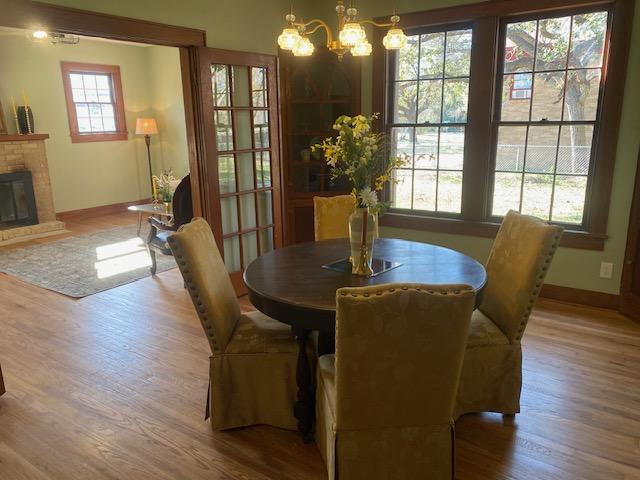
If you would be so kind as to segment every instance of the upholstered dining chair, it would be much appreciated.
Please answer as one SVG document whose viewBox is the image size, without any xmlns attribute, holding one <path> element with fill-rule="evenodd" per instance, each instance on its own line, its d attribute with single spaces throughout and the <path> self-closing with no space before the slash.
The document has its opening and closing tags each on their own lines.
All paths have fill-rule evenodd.
<svg viewBox="0 0 640 480">
<path fill-rule="evenodd" d="M 532 309 L 538 297 L 545 277 L 563 232 L 562 227 L 549 224 L 535 217 L 520 214 L 514 211 L 509 211 L 502 222 L 486 264 L 487 283 L 480 306 L 473 314 L 456 403 L 455 417 L 468 413 L 489 411 L 516 415 L 520 410 L 520 397 L 522 381 L 522 356 L 521 341 Z"/>
<path fill-rule="evenodd" d="M 317 241 L 349 237 L 349 218 L 355 207 L 355 201 L 353 195 L 339 195 L 331 197 L 314 197 L 314 225 L 315 241 Z M 376 227 L 375 236 L 378 237 L 378 225 L 376 222 Z"/>
<path fill-rule="evenodd" d="M 454 467 L 454 432 L 452 416 L 471 315 L 474 307 L 475 292 L 467 285 L 448 285 L 387 284 L 375 286 L 339 289 L 337 293 L 336 355 L 323 355 L 318 359 L 316 401 L 316 441 L 327 467 L 329 479 L 358 480 L 392 479 L 397 480 L 427 478 L 434 480 L 452 479 Z"/>
<path fill-rule="evenodd" d="M 289 327 L 257 311 L 242 314 L 233 287 L 209 225 L 203 218 L 196 218 L 168 237 L 168 243 L 174 255 L 208 340 L 212 354 L 210 360 L 209 397 L 207 401 L 207 418 L 210 411 L 212 427 L 217 430 L 259 424 L 265 424 L 288 429 L 295 429 L 297 425 L 293 412 L 297 389 L 296 384 L 297 344 Z"/>
<path fill-rule="evenodd" d="M 314 197 L 314 226 L 315 240 L 317 241 L 340 238 L 349 238 L 349 233 L 348 220 L 355 206 L 355 201 L 353 195 L 340 195 L 331 197 Z"/>
</svg>

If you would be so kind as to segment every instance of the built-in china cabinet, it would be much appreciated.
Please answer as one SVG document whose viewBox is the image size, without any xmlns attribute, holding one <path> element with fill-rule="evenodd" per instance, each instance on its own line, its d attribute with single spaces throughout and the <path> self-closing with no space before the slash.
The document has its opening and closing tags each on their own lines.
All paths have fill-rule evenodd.
<svg viewBox="0 0 640 480">
<path fill-rule="evenodd" d="M 344 114 L 353 115 L 360 113 L 360 79 L 361 61 L 348 55 L 341 59 L 326 49 L 318 47 L 311 57 L 295 57 L 289 52 L 280 51 L 280 70 L 284 182 L 285 212 L 285 243 L 290 244 L 313 240 L 313 197 L 349 193 L 350 187 L 343 181 L 331 179 L 328 168 L 319 152 L 313 152 L 311 146 L 334 134 L 332 126 L 337 117 Z"/>
</svg>

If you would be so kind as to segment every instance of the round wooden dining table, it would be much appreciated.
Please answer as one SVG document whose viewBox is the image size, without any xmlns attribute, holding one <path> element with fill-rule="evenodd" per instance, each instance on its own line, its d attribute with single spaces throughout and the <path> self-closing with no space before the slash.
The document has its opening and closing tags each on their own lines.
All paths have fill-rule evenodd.
<svg viewBox="0 0 640 480">
<path fill-rule="evenodd" d="M 336 291 L 343 287 L 356 287 L 394 283 L 443 284 L 467 284 L 476 291 L 476 306 L 480 303 L 482 292 L 487 281 L 485 269 L 479 262 L 461 253 L 441 246 L 398 239 L 380 238 L 374 242 L 373 257 L 395 264 L 394 268 L 371 277 L 356 276 L 346 271 L 337 271 L 327 268 L 328 265 L 347 258 L 350 254 L 348 238 L 298 244 L 275 250 L 259 257 L 249 264 L 244 273 L 244 279 L 252 304 L 264 314 L 291 326 L 299 345 L 298 361 L 296 375 L 298 395 L 294 413 L 299 422 L 299 430 L 308 437 L 313 426 L 314 408 L 314 393 L 307 347 L 310 332 L 319 331 L 318 349 L 320 354 L 332 352 L 335 328 L 336 306 Z"/>
</svg>

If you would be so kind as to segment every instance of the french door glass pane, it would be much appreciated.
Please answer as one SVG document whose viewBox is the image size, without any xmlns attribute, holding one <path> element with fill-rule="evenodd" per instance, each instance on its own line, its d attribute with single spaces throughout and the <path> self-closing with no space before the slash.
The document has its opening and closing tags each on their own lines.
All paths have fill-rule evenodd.
<svg viewBox="0 0 640 480">
<path fill-rule="evenodd" d="M 274 249 L 274 245 L 273 228 L 269 228 L 260 230 L 260 254 L 268 253 L 268 252 Z"/>
<path fill-rule="evenodd" d="M 272 191 L 266 191 L 257 193 L 258 207 L 258 218 L 260 226 L 268 225 L 273 223 L 272 206 Z"/>
<path fill-rule="evenodd" d="M 602 11 L 583 14 L 509 23 L 505 27 L 504 52 L 504 73 L 498 81 L 502 91 L 495 158 L 494 191 L 492 212 L 493 216 L 502 216 L 510 208 L 556 222 L 581 225 L 583 220 L 594 133 L 599 122 L 598 110 L 605 40 L 607 33 L 608 13 Z"/>
<path fill-rule="evenodd" d="M 250 103 L 249 72 L 249 68 L 246 66 L 233 66 L 232 68 L 233 88 L 232 86 L 233 94 L 233 107 L 248 107 Z"/>
<path fill-rule="evenodd" d="M 228 270 L 231 271 L 237 271 L 241 269 L 240 252 L 240 244 L 238 236 L 234 236 L 229 238 L 224 239 L 223 245 L 224 251 L 224 260 Z"/>
<path fill-rule="evenodd" d="M 247 265 L 256 258 L 258 257 L 258 239 L 256 231 L 242 235 L 243 265 Z"/>
<path fill-rule="evenodd" d="M 235 196 L 233 197 L 226 197 L 221 199 L 221 214 L 222 218 L 223 234 L 229 234 L 238 231 L 239 223 L 238 218 L 237 201 Z"/>
<path fill-rule="evenodd" d="M 268 107 L 267 86 L 267 76 L 265 68 L 256 67 L 252 67 L 251 71 L 252 79 L 252 105 L 255 107 Z"/>
<path fill-rule="evenodd" d="M 240 150 L 252 148 L 251 127 L 251 116 L 249 111 L 245 110 L 239 110 L 235 112 L 235 121 L 236 145 L 236 149 Z"/>
<path fill-rule="evenodd" d="M 230 106 L 229 86 L 228 77 L 228 69 L 226 65 L 213 65 L 211 70 L 212 74 L 212 87 L 213 91 L 214 105 L 220 107 L 226 107 Z"/>
<path fill-rule="evenodd" d="M 218 172 L 220 193 L 228 193 L 236 191 L 235 163 L 233 154 L 226 154 L 224 155 L 219 155 L 218 160 Z"/>
<path fill-rule="evenodd" d="M 256 215 L 255 194 L 252 193 L 239 196 L 240 206 L 240 226 L 241 230 L 251 229 L 256 227 Z"/>
<path fill-rule="evenodd" d="M 237 160 L 238 180 L 239 191 L 254 190 L 254 178 L 253 157 L 252 153 L 237 153 L 236 156 Z"/>
<path fill-rule="evenodd" d="M 234 146 L 232 115 L 230 110 L 217 110 L 215 113 L 215 122 L 217 146 L 218 151 L 228 151 L 233 150 Z"/>
</svg>

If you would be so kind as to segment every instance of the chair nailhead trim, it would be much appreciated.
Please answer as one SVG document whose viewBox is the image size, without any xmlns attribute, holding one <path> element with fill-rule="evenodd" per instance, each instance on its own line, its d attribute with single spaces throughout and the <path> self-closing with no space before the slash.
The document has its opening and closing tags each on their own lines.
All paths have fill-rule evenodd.
<svg viewBox="0 0 640 480">
<path fill-rule="evenodd" d="M 440 295 L 444 296 L 451 295 L 458 295 L 469 292 L 474 292 L 473 288 L 468 287 L 463 289 L 457 288 L 453 290 L 432 290 L 434 289 L 425 290 L 419 287 L 415 287 L 401 286 L 400 290 L 407 291 L 425 292 L 431 295 Z M 367 292 L 359 294 L 342 291 L 340 295 L 344 297 L 348 295 L 354 298 L 369 298 L 372 294 Z M 399 291 L 395 288 L 390 288 L 386 290 L 374 292 L 376 296 L 380 296 L 386 293 L 393 293 Z"/>
<path fill-rule="evenodd" d="M 560 240 L 560 234 L 554 235 L 552 244 L 543 261 L 544 265 L 540 267 L 540 271 L 537 277 L 538 282 L 536 284 L 532 292 L 527 305 L 521 319 L 520 327 L 516 335 L 515 340 L 520 342 L 537 297 L 538 298 L 546 273 L 554 255 Z"/>
</svg>

